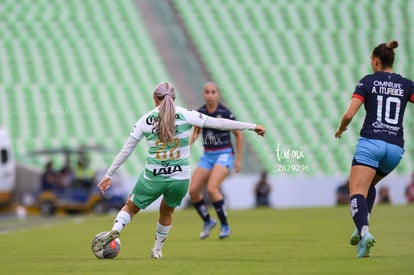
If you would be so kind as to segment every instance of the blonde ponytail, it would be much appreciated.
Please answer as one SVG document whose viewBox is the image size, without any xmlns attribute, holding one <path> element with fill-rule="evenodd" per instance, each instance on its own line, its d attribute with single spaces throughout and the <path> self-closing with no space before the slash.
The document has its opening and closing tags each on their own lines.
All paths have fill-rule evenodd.
<svg viewBox="0 0 414 275">
<path fill-rule="evenodd" d="M 172 141 L 173 138 L 175 134 L 175 107 L 174 102 L 171 96 L 167 95 L 166 95 L 160 107 L 158 118 L 158 135 L 161 142 L 165 142 Z"/>
<path fill-rule="evenodd" d="M 169 82 L 164 82 L 157 85 L 154 92 L 154 96 L 163 101 L 162 102 L 159 108 L 159 112 L 158 116 L 157 123 L 158 136 L 161 142 L 170 142 L 173 140 L 175 133 L 175 107 L 174 102 L 176 93 L 174 88 Z"/>
</svg>

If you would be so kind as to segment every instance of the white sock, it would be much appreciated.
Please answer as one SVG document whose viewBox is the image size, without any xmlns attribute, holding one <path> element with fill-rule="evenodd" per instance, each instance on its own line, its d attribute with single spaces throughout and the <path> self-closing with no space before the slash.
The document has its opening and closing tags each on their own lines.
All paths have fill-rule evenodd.
<svg viewBox="0 0 414 275">
<path fill-rule="evenodd" d="M 129 214 L 125 211 L 121 210 L 117 215 L 113 225 L 112 230 L 115 230 L 119 232 L 131 221 L 131 218 Z"/>
<path fill-rule="evenodd" d="M 364 236 L 367 231 L 368 233 L 368 225 L 367 227 L 366 225 L 362 227 L 361 230 L 361 237 L 363 237 Z"/>
<path fill-rule="evenodd" d="M 166 239 L 168 235 L 171 228 L 171 224 L 170 226 L 166 226 L 162 225 L 158 222 L 157 221 L 156 233 L 156 237 L 154 246 L 153 250 L 157 249 L 161 250 Z"/>
</svg>

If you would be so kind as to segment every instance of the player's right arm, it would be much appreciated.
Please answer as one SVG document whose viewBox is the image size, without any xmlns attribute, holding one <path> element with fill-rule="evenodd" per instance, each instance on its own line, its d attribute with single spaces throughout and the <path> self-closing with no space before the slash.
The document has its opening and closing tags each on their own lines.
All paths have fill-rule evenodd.
<svg viewBox="0 0 414 275">
<path fill-rule="evenodd" d="M 348 126 L 351 122 L 353 118 L 361 106 L 363 104 L 368 93 L 367 88 L 370 85 L 367 83 L 370 76 L 369 75 L 364 77 L 363 77 L 356 86 L 352 96 L 352 98 L 345 112 L 342 116 L 338 127 L 335 132 L 335 138 L 341 138 L 343 132 L 346 131 Z"/>
<path fill-rule="evenodd" d="M 103 179 L 99 182 L 97 186 L 103 194 L 110 187 L 112 183 L 112 177 L 120 166 L 121 166 L 132 153 L 139 142 L 142 138 L 144 134 L 141 125 L 143 123 L 145 123 L 145 115 L 135 124 L 132 130 L 130 135 L 124 144 L 122 148 L 118 154 L 113 161 L 110 167 L 107 171 Z"/>
<path fill-rule="evenodd" d="M 337 130 L 336 129 L 335 137 L 337 138 L 341 138 L 342 133 L 347 130 L 348 125 L 350 124 L 353 118 L 359 109 L 363 102 L 359 97 L 353 97 L 347 109 L 343 115 L 341 119 L 340 124 Z"/>
<path fill-rule="evenodd" d="M 251 130 L 255 131 L 259 135 L 264 136 L 265 132 L 265 128 L 261 125 L 256 124 L 237 121 L 228 119 L 220 118 L 216 118 L 208 116 L 193 110 L 186 112 L 186 119 L 191 125 L 203 128 L 212 128 L 220 130 Z"/>
</svg>

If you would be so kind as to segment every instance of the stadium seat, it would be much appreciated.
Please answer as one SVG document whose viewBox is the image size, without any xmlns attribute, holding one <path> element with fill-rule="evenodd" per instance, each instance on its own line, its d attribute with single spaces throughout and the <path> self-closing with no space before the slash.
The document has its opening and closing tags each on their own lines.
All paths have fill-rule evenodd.
<svg viewBox="0 0 414 275">
<path fill-rule="evenodd" d="M 26 153 L 33 150 L 85 145 L 101 145 L 114 150 L 119 150 L 138 118 L 153 107 L 151 91 L 159 81 L 170 79 L 152 43 L 133 1 L 63 1 L 55 0 L 23 1 L 4 0 L 0 5 L 0 13 L 2 20 L 0 49 L 1 55 L 5 57 L 0 75 L 2 88 L 4 87 L 6 104 L 0 104 L 7 114 L 0 122 L 6 124 L 10 129 L 18 159 L 27 164 L 42 167 L 45 158 L 26 158 Z M 137 168 L 143 166 L 146 156 L 144 149 L 139 149 L 139 154 L 134 155 L 125 164 L 123 171 L 136 176 Z M 110 154 L 92 154 L 93 167 L 108 167 L 116 153 L 112 150 Z M 196 149 L 194 157 L 200 156 L 200 149 Z M 63 159 L 57 159 L 58 165 L 62 163 Z M 176 101 L 181 104 L 179 97 Z"/>
<path fill-rule="evenodd" d="M 294 148 L 305 148 L 306 161 L 312 162 L 311 174 L 334 174 L 347 172 L 363 116 L 361 111 L 340 143 L 332 137 L 340 117 L 348 103 L 355 85 L 364 74 L 370 73 L 369 58 L 373 45 L 394 38 L 400 40 L 394 71 L 409 76 L 414 74 L 412 63 L 414 46 L 409 39 L 414 20 L 410 13 L 414 8 L 414 1 L 376 1 L 374 5 L 368 1 L 357 2 L 266 0 L 255 1 L 219 0 L 204 1 L 172 0 L 208 71 L 220 87 L 224 101 L 240 120 L 250 121 L 254 119 L 268 127 L 268 135 L 262 140 L 249 133 L 245 135 L 264 167 L 271 171 L 275 164 L 275 148 L 278 143 Z M 119 149 L 138 117 L 153 106 L 150 91 L 158 81 L 170 79 L 136 8 L 134 1 L 115 1 L 3 0 L 0 4 L 1 28 L 0 55 L 2 59 L 0 86 L 5 95 L 1 95 L 1 123 L 8 125 L 18 157 L 27 163 L 39 166 L 43 160 L 29 160 L 24 157 L 27 151 L 49 147 L 83 144 L 96 144 Z M 145 151 L 142 147 L 125 165 L 125 171 L 134 175 L 145 160 Z M 96 166 L 108 166 L 113 154 L 93 156 Z M 413 166 L 413 158 L 407 153 L 398 171 L 410 171 Z M 406 119 L 406 140 L 412 140 L 414 120 L 409 115 Z M 196 145 L 193 159 L 200 155 L 202 149 Z M 414 144 L 407 142 L 406 152 L 412 152 Z"/>
<path fill-rule="evenodd" d="M 358 115 L 340 144 L 334 137 L 335 130 L 359 79 L 365 74 L 370 73 L 369 58 L 372 47 L 383 40 L 384 34 L 390 33 L 401 40 L 404 58 L 398 59 L 397 63 L 403 64 L 401 73 L 408 76 L 414 69 L 407 62 L 412 62 L 412 54 L 407 50 L 412 48 L 404 36 L 413 25 L 413 18 L 406 12 L 413 7 L 412 1 L 379 1 L 373 6 L 365 1 L 350 3 L 323 2 L 315 0 L 307 1 L 272 1 L 268 0 L 239 2 L 234 0 L 224 1 L 215 0 L 207 1 L 174 0 L 173 2 L 181 17 L 191 37 L 200 50 L 201 57 L 214 79 L 222 88 L 223 98 L 240 120 L 256 120 L 267 126 L 270 137 L 260 140 L 250 135 L 246 135 L 265 167 L 271 171 L 274 166 L 274 148 L 278 142 L 306 148 L 306 156 L 312 164 L 311 174 L 331 174 L 344 173 L 349 170 L 349 160 L 352 156 L 354 145 L 351 140 L 356 141 L 362 121 L 362 113 Z M 400 169 L 412 167 L 412 159 L 408 156 Z M 388 25 L 383 18 L 396 18 Z M 406 131 L 407 139 L 414 134 Z"/>
</svg>

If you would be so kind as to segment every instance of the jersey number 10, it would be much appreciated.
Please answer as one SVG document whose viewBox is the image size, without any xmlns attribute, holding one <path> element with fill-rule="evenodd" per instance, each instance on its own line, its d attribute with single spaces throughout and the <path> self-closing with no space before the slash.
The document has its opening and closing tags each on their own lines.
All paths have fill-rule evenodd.
<svg viewBox="0 0 414 275">
<path fill-rule="evenodd" d="M 384 118 L 385 122 L 389 123 L 390 124 L 398 124 L 399 117 L 400 111 L 401 100 L 399 98 L 395 97 L 386 97 L 385 100 L 385 109 Z M 378 95 L 377 98 L 377 121 L 378 121 L 382 122 L 383 114 L 383 110 L 384 98 L 382 95 Z M 390 107 L 395 104 L 395 111 L 392 115 L 391 112 L 392 108 Z"/>
</svg>

